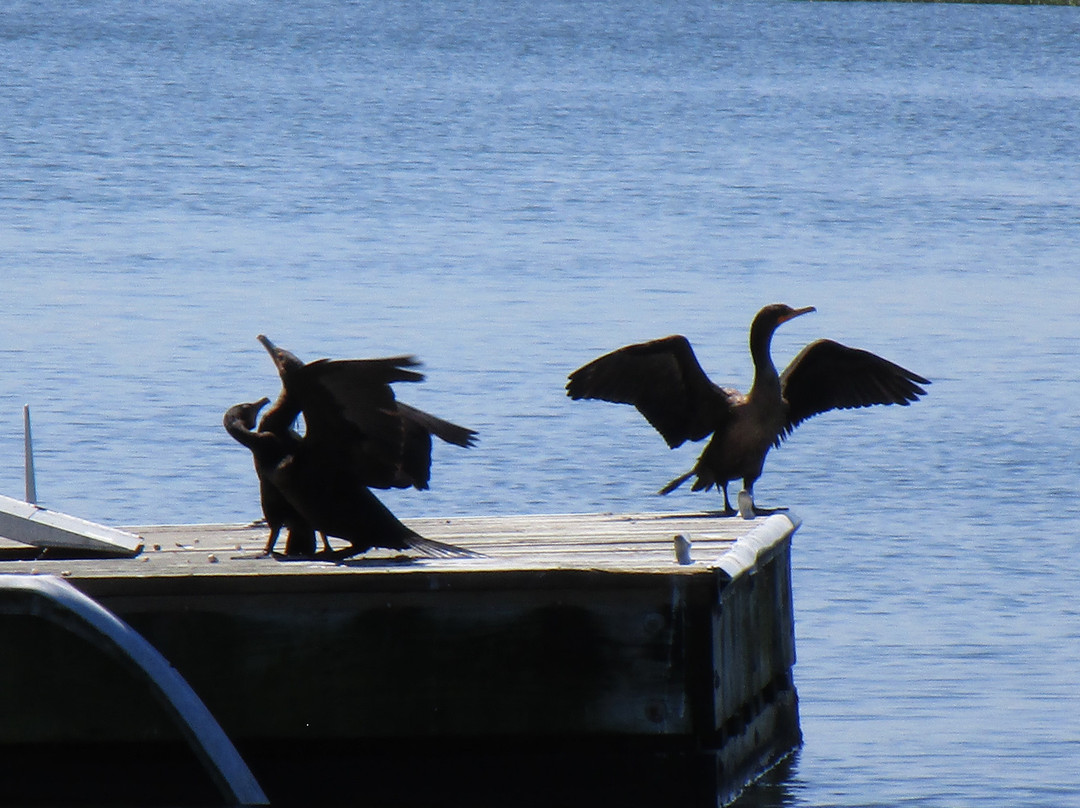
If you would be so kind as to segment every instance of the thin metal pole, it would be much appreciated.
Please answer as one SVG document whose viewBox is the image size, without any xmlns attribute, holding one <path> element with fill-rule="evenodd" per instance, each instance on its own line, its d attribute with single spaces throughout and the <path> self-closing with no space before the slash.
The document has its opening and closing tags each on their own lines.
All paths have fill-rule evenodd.
<svg viewBox="0 0 1080 808">
<path fill-rule="evenodd" d="M 23 406 L 24 434 L 25 476 L 25 501 L 31 504 L 37 504 L 36 484 L 34 464 L 29 404 Z"/>
</svg>

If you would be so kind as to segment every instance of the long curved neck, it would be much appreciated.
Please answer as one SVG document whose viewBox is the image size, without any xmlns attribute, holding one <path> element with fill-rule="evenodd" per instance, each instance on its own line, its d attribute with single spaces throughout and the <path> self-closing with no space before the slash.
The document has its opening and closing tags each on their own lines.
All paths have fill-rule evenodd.
<svg viewBox="0 0 1080 808">
<path fill-rule="evenodd" d="M 300 413 L 301 409 L 294 399 L 288 395 L 287 391 L 283 388 L 278 398 L 265 413 L 259 424 L 259 431 L 272 433 L 278 436 L 286 436 Z"/>
<path fill-rule="evenodd" d="M 250 430 L 240 417 L 231 417 L 225 419 L 224 426 L 229 435 L 233 437 L 235 440 L 253 451 L 260 447 L 258 436 Z"/>
<path fill-rule="evenodd" d="M 287 453 L 284 443 L 277 435 L 264 431 L 253 431 L 244 423 L 242 418 L 227 418 L 224 422 L 225 429 L 234 439 L 252 452 L 257 464 L 268 463 L 272 464 L 281 460 Z"/>
<path fill-rule="evenodd" d="M 752 326 L 750 336 L 750 350 L 755 371 L 754 380 L 749 395 L 751 399 L 766 397 L 770 399 L 778 399 L 780 392 L 780 378 L 771 357 L 771 340 L 776 326 L 771 323 L 763 323 L 756 320 Z"/>
</svg>

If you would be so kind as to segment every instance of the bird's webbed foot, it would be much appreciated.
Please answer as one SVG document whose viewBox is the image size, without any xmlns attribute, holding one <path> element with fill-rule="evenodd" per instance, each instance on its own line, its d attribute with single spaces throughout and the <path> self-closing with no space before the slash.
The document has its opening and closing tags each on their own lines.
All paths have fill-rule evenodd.
<svg viewBox="0 0 1080 808">
<path fill-rule="evenodd" d="M 305 553 L 287 552 L 274 552 L 270 554 L 275 560 L 285 562 L 300 562 L 304 561 L 321 560 L 320 553 Z"/>
<path fill-rule="evenodd" d="M 722 492 L 723 496 L 724 506 L 723 510 L 718 513 L 719 516 L 727 517 L 731 517 L 737 514 L 738 512 L 731 504 L 728 495 L 726 484 L 722 486 L 718 486 Z"/>
<path fill-rule="evenodd" d="M 270 557 L 274 556 L 274 550 L 280 531 L 280 527 L 272 528 L 264 548 L 260 557 Z"/>
<path fill-rule="evenodd" d="M 755 506 L 753 508 L 753 515 L 758 516 L 765 516 L 788 511 L 790 509 L 786 506 L 780 506 L 768 508 L 762 508 Z"/>
</svg>

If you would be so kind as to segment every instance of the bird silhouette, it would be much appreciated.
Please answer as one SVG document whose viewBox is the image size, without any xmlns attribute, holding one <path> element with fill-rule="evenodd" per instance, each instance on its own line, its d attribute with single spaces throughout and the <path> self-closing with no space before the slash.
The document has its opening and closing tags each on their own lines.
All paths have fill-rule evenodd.
<svg viewBox="0 0 1080 808">
<path fill-rule="evenodd" d="M 464 549 L 425 538 L 399 521 L 369 488 L 429 487 L 432 434 L 463 447 L 474 445 L 476 433 L 397 401 L 390 384 L 397 382 L 419 382 L 424 376 L 413 369 L 419 362 L 408 356 L 358 360 L 320 360 L 304 363 L 260 334 L 259 340 L 270 354 L 282 380 L 282 391 L 254 430 L 254 419 L 267 400 L 233 406 L 226 414 L 225 427 L 233 437 L 252 451 L 260 484 L 262 507 L 271 531 L 266 550 L 270 553 L 282 525 L 290 529 L 286 552 L 293 555 L 292 540 L 303 550 L 314 549 L 314 531 L 345 540 L 350 546 L 343 551 L 323 551 L 322 556 L 345 557 L 376 547 L 413 550 L 429 556 L 456 556 L 475 555 Z M 300 415 L 304 423 L 303 435 L 293 428 Z"/>
<path fill-rule="evenodd" d="M 712 436 L 692 469 L 664 486 L 659 493 L 669 493 L 694 476 L 693 491 L 717 488 L 722 492 L 726 516 L 736 513 L 728 498 L 727 484 L 741 477 L 748 502 L 743 510 L 757 514 L 772 512 L 753 505 L 753 485 L 761 475 L 768 449 L 779 445 L 803 421 L 824 411 L 888 404 L 908 405 L 925 394 L 926 379 L 875 354 L 822 338 L 806 346 L 780 374 L 771 359 L 771 338 L 779 325 L 816 309 L 810 307 L 795 309 L 783 303 L 763 307 L 752 320 L 749 343 L 755 376 L 748 395 L 714 384 L 703 371 L 687 338 L 677 335 L 624 347 L 600 357 L 570 374 L 566 390 L 571 399 L 597 399 L 634 405 L 672 448 Z"/>
</svg>

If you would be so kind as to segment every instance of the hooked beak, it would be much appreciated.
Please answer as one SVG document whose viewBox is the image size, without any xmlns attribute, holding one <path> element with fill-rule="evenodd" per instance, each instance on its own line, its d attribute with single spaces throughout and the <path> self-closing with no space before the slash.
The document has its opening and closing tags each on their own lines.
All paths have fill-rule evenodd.
<svg viewBox="0 0 1080 808">
<path fill-rule="evenodd" d="M 284 365 L 282 352 L 269 338 L 261 334 L 256 337 L 270 355 L 279 373 L 283 371 Z"/>
<path fill-rule="evenodd" d="M 815 312 L 816 308 L 812 306 L 792 310 L 789 314 L 783 316 L 780 320 L 781 324 L 804 314 Z"/>
<path fill-rule="evenodd" d="M 264 397 L 259 400 L 248 405 L 245 420 L 248 429 L 254 429 L 260 412 L 270 401 L 268 397 Z"/>
<path fill-rule="evenodd" d="M 269 401 L 265 396 L 258 401 L 236 405 L 227 411 L 224 418 L 224 422 L 227 429 L 230 427 L 230 424 L 238 422 L 244 426 L 247 430 L 253 430 L 260 411 Z"/>
<path fill-rule="evenodd" d="M 256 338 L 270 354 L 273 355 L 277 349 L 276 347 L 265 335 L 259 334 Z"/>
</svg>

